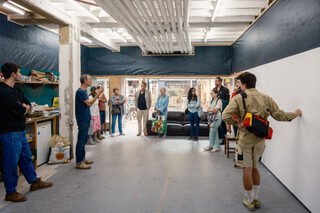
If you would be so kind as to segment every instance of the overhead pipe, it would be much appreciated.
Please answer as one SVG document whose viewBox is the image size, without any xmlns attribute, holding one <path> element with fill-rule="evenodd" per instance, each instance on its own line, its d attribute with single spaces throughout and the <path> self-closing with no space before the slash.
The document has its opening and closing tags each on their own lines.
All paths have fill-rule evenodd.
<svg viewBox="0 0 320 213">
<path fill-rule="evenodd" d="M 177 32 L 177 28 L 174 14 L 173 9 L 174 9 L 173 7 L 172 0 L 166 0 L 166 4 L 169 12 L 169 17 L 171 25 L 172 31 L 175 37 L 176 41 L 177 42 L 181 52 L 183 51 L 182 45 Z"/>
<path fill-rule="evenodd" d="M 141 13 L 144 18 L 147 22 L 148 23 L 147 27 L 151 27 L 151 29 L 149 30 L 153 31 L 153 35 L 154 35 L 157 40 L 158 38 L 158 42 L 155 43 L 159 44 L 161 50 L 164 54 L 165 50 L 162 39 L 159 34 L 157 29 L 155 27 L 153 22 L 152 21 L 145 8 L 141 1 L 142 0 L 133 0 L 136 6 Z"/>
<path fill-rule="evenodd" d="M 152 51 L 157 52 L 157 49 L 155 47 L 153 42 L 149 40 L 149 38 L 146 33 L 136 21 L 134 16 L 129 12 L 122 2 L 123 1 L 117 0 L 115 0 L 116 5 L 118 6 L 122 13 L 123 11 L 127 17 L 128 22 L 136 28 L 141 36 L 143 40 L 144 43 L 145 41 L 147 45 Z"/>
<path fill-rule="evenodd" d="M 183 12 L 184 10 L 183 17 L 183 24 L 184 32 L 186 36 L 186 40 L 190 54 L 192 52 L 191 39 L 190 40 L 189 27 L 189 22 L 190 6 L 190 0 L 184 0 L 184 4 L 183 5 L 184 9 Z"/>
<path fill-rule="evenodd" d="M 168 52 L 173 53 L 172 35 L 172 33 L 171 28 L 169 23 L 168 18 L 166 11 L 167 11 L 165 5 L 164 1 L 162 0 L 157 0 L 157 2 L 159 6 L 161 14 L 161 17 L 162 15 L 164 21 L 166 34 L 165 36 L 168 36 L 169 46 L 168 44 L 169 50 L 170 51 Z"/>
<path fill-rule="evenodd" d="M 139 23 L 141 27 L 142 27 L 146 34 L 143 36 L 149 40 L 150 40 L 152 46 L 155 51 L 153 52 L 160 53 L 161 51 L 161 50 L 158 46 L 156 41 L 152 35 L 151 31 L 149 29 L 146 25 L 144 21 L 141 20 L 141 16 L 139 15 L 137 16 L 140 16 L 132 19 L 136 19 Z M 134 17 L 133 13 L 134 14 L 138 13 L 139 14 L 137 10 L 138 10 L 134 4 L 130 1 L 126 1 L 127 4 L 126 5 L 129 9 L 131 11 L 132 17 Z"/>
<path fill-rule="evenodd" d="M 175 6 L 176 4 L 175 10 L 176 8 L 177 21 L 178 29 L 182 45 L 183 49 L 184 54 L 185 53 L 188 52 L 187 49 L 186 44 L 183 33 L 182 26 L 182 11 L 181 0 L 175 0 Z"/>
<path fill-rule="evenodd" d="M 162 37 L 163 41 L 164 41 L 164 45 L 166 53 L 170 52 L 169 51 L 168 44 L 168 42 L 165 36 L 165 31 L 164 31 L 161 21 L 160 21 L 154 5 L 153 2 L 153 0 L 146 0 L 146 2 L 150 10 L 150 11 L 156 22 L 156 23 L 159 27 L 161 33 L 160 37 L 162 35 L 164 35 L 164 37 Z"/>
<path fill-rule="evenodd" d="M 147 52 L 144 46 L 140 40 L 138 39 L 137 35 L 132 28 L 128 22 L 122 17 L 120 13 L 117 13 L 118 9 L 118 8 L 109 1 L 95 0 L 98 3 L 100 3 L 100 6 L 113 18 L 121 25 L 123 26 L 132 37 L 137 43 L 140 48 L 141 48 L 142 52 L 146 53 Z"/>
</svg>

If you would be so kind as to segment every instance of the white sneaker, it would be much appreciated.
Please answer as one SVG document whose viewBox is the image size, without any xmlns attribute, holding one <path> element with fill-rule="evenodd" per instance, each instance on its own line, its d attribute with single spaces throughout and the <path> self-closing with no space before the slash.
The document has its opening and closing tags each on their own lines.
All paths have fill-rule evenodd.
<svg viewBox="0 0 320 213">
<path fill-rule="evenodd" d="M 203 147 L 204 151 L 211 151 L 213 148 L 209 146 L 208 146 L 204 148 Z"/>
<path fill-rule="evenodd" d="M 213 152 L 220 152 L 220 148 L 215 148 L 215 147 L 210 151 Z"/>
</svg>

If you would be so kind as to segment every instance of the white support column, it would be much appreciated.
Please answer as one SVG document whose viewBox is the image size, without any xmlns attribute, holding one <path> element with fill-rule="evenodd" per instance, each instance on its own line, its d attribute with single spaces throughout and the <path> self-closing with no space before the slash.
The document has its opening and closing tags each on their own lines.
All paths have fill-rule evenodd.
<svg viewBox="0 0 320 213">
<path fill-rule="evenodd" d="M 59 59 L 59 73 L 60 77 L 59 92 L 59 104 L 61 117 L 60 118 L 59 129 L 60 135 L 64 136 L 70 141 L 72 148 L 72 153 L 74 153 L 77 140 L 77 134 L 78 130 L 75 115 L 75 92 L 80 86 L 81 62 L 81 52 L 79 40 L 80 32 L 79 28 L 74 27 L 70 26 L 64 26 L 59 29 L 60 38 Z"/>
</svg>

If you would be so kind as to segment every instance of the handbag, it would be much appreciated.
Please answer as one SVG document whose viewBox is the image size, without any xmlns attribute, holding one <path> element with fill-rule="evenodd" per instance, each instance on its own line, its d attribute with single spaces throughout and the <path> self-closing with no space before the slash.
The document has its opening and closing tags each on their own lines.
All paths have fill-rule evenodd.
<svg viewBox="0 0 320 213">
<path fill-rule="evenodd" d="M 151 130 L 153 132 L 162 134 L 166 132 L 167 125 L 167 121 L 165 120 L 165 116 L 161 115 L 157 115 L 155 119 L 155 120 L 152 121 Z"/>
<path fill-rule="evenodd" d="M 119 105 L 113 105 L 112 108 L 111 113 L 113 114 L 117 114 L 121 113 L 121 110 Z"/>
<path fill-rule="evenodd" d="M 254 134 L 258 137 L 263 138 L 270 139 L 272 138 L 273 130 L 270 126 L 269 128 L 269 122 L 260 117 L 249 112 L 247 112 L 247 110 L 245 102 L 245 98 L 247 97 L 246 93 L 243 93 L 241 94 L 242 98 L 243 106 L 245 110 L 245 113 L 243 117 L 243 124 L 246 129 Z"/>
<path fill-rule="evenodd" d="M 187 116 L 189 113 L 189 112 L 188 108 L 186 108 L 185 113 Z"/>
</svg>

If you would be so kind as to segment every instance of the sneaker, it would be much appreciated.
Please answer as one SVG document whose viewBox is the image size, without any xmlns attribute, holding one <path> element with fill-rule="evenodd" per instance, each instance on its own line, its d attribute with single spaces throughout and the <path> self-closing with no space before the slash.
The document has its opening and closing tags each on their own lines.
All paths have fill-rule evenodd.
<svg viewBox="0 0 320 213">
<path fill-rule="evenodd" d="M 40 190 L 41 189 L 48 188 L 53 186 L 53 183 L 51 182 L 45 182 L 40 179 L 42 178 L 37 178 L 37 180 L 33 183 L 32 183 L 30 187 L 30 191 Z"/>
<path fill-rule="evenodd" d="M 188 140 L 194 140 L 194 137 L 189 137 Z"/>
<path fill-rule="evenodd" d="M 97 140 L 96 138 L 95 143 L 102 143 L 102 141 L 98 139 Z"/>
<path fill-rule="evenodd" d="M 215 147 L 210 151 L 213 152 L 220 152 L 220 148 L 215 148 Z"/>
<path fill-rule="evenodd" d="M 91 169 L 91 166 L 86 164 L 84 162 L 80 164 L 76 164 L 75 168 L 78 169 Z"/>
<path fill-rule="evenodd" d="M 125 136 L 125 133 L 121 133 L 118 135 L 122 136 Z"/>
<path fill-rule="evenodd" d="M 110 137 L 114 137 L 116 136 L 112 133 L 111 135 L 110 133 Z"/>
<path fill-rule="evenodd" d="M 95 145 L 95 142 L 91 141 L 93 140 L 88 140 L 87 143 L 87 145 Z"/>
<path fill-rule="evenodd" d="M 204 148 L 203 147 L 204 151 L 210 151 L 214 148 L 209 146 L 208 146 Z"/>
<path fill-rule="evenodd" d="M 260 201 L 259 200 L 255 200 L 253 201 L 255 205 L 255 208 L 258 208 L 256 209 L 260 208 L 261 204 L 260 206 Z"/>
<path fill-rule="evenodd" d="M 194 137 L 193 141 L 194 141 L 198 142 L 199 138 L 198 137 Z"/>
<path fill-rule="evenodd" d="M 253 202 L 250 203 L 247 199 L 243 199 L 242 204 L 243 202 L 243 204 L 248 210 L 253 211 L 255 210 L 255 203 Z"/>
<path fill-rule="evenodd" d="M 93 164 L 93 161 L 85 160 L 84 159 L 84 163 L 88 165 L 91 164 Z"/>
<path fill-rule="evenodd" d="M 27 197 L 22 194 L 19 193 L 15 191 L 15 192 L 9 194 L 7 193 L 5 197 L 5 201 L 18 202 L 23 202 L 27 200 Z"/>
</svg>

